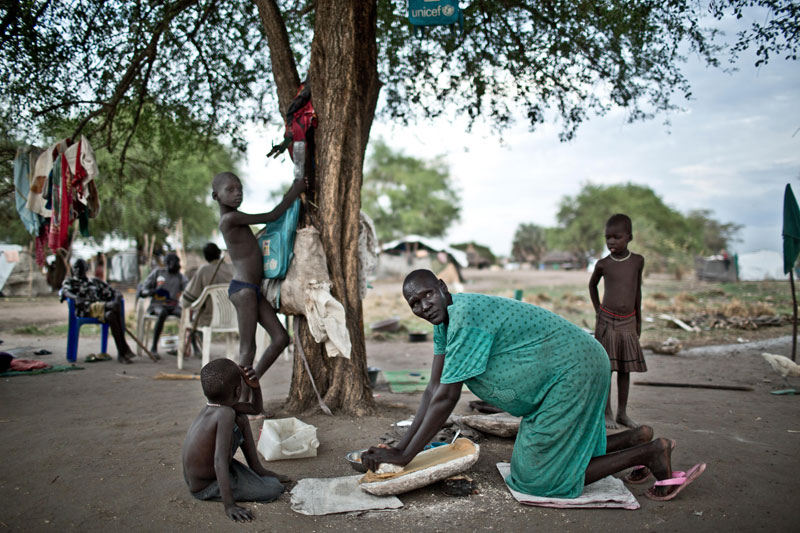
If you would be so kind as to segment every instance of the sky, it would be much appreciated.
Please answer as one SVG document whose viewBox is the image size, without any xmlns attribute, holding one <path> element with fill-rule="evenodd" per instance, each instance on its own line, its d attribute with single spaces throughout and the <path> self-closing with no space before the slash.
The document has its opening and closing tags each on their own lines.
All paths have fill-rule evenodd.
<svg viewBox="0 0 800 533">
<path fill-rule="evenodd" d="M 525 120 L 499 135 L 480 122 L 468 133 L 464 121 L 444 118 L 403 127 L 375 119 L 370 139 L 383 137 L 392 148 L 426 160 L 443 154 L 462 199 L 461 220 L 451 227 L 444 240 L 450 243 L 473 241 L 489 246 L 495 254 L 509 255 L 515 230 L 521 222 L 555 227 L 559 201 L 565 196 L 575 196 L 586 182 L 605 185 L 629 182 L 650 186 L 668 205 L 683 212 L 693 209 L 710 209 L 715 219 L 745 226 L 731 249 L 740 253 L 782 249 L 781 227 L 784 186 L 789 182 L 800 196 L 800 63 L 773 56 L 767 65 L 756 69 L 752 56 L 746 56 L 736 64 L 737 73 L 707 68 L 694 58 L 683 68 L 692 86 L 693 100 L 677 102 L 684 110 L 643 122 L 628 124 L 624 110 L 614 110 L 602 117 L 592 117 L 580 127 L 574 140 L 564 143 L 558 141 L 559 123 L 550 122 L 529 133 Z M 279 160 L 265 160 L 271 143 L 280 141 L 281 130 L 250 130 L 248 155 L 242 173 L 247 189 L 243 210 L 254 213 L 273 208 L 274 201 L 264 201 L 270 191 L 291 179 L 291 164 L 286 154 Z"/>
</svg>

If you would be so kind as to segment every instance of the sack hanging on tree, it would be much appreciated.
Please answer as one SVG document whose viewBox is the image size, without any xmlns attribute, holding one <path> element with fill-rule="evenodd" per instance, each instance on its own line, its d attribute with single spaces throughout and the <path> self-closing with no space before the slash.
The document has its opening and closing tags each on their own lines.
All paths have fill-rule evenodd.
<svg viewBox="0 0 800 533">
<path fill-rule="evenodd" d="M 417 29 L 421 30 L 426 26 L 459 24 L 459 31 L 463 31 L 463 15 L 458 4 L 458 0 L 409 0 L 408 4 L 409 10 L 409 22 Z"/>
<path fill-rule="evenodd" d="M 265 228 L 256 236 L 261 250 L 263 261 L 263 279 L 284 279 L 293 256 L 293 250 L 300 208 L 300 200 L 298 199 L 276 220 L 266 224 Z"/>
</svg>

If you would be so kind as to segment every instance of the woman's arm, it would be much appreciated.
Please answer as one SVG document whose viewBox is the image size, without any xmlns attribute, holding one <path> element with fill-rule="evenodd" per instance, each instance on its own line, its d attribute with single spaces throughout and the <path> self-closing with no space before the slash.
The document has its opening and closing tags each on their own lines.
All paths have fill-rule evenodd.
<svg viewBox="0 0 800 533">
<path fill-rule="evenodd" d="M 410 462 L 430 441 L 433 437 L 443 426 L 460 398 L 462 383 L 445 384 L 437 383 L 435 388 L 429 385 L 431 392 L 425 406 L 421 405 L 414 423 L 409 429 L 400 445 L 395 448 L 386 448 L 372 447 L 362 455 L 362 461 L 368 469 L 374 470 L 382 463 L 388 463 L 404 465 Z M 439 377 L 442 372 L 439 368 Z"/>
<path fill-rule="evenodd" d="M 412 424 L 405 433 L 399 443 L 395 448 L 401 450 L 405 449 L 409 443 L 416 434 L 424 419 L 432 397 L 438 387 L 444 362 L 444 355 L 434 355 L 431 372 L 431 377 L 429 383 L 422 396 L 420 404 Z"/>
</svg>

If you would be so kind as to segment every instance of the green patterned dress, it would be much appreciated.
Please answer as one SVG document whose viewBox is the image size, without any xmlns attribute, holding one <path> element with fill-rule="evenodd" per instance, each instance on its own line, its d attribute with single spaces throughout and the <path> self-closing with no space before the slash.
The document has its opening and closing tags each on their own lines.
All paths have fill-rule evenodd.
<svg viewBox="0 0 800 533">
<path fill-rule="evenodd" d="M 610 383 L 610 364 L 604 349 L 593 337 L 562 317 L 536 306 L 505 298 L 476 294 L 456 294 L 448 307 L 449 323 L 434 326 L 434 354 L 446 354 L 440 383 L 464 382 L 476 396 L 514 415 L 523 417 L 511 459 L 511 474 L 507 480 L 510 487 L 525 494 L 550 497 L 575 498 L 582 493 L 585 471 L 591 458 L 605 453 L 606 441 L 604 414 Z"/>
</svg>

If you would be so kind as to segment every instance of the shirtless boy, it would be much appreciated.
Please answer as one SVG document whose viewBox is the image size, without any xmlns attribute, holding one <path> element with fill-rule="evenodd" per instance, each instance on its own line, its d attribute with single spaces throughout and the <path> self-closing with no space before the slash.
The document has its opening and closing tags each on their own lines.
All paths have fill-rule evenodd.
<svg viewBox="0 0 800 533">
<path fill-rule="evenodd" d="M 201 386 L 208 401 L 188 431 L 182 448 L 182 460 L 184 477 L 191 493 L 197 499 L 223 502 L 226 515 L 234 521 L 250 521 L 254 517 L 249 510 L 237 505 L 237 501 L 269 502 L 274 500 L 285 490 L 281 482 L 289 482 L 288 478 L 265 469 L 260 463 L 247 415 L 259 412 L 262 408 L 262 398 L 253 367 L 240 367 L 228 359 L 215 359 L 201 369 Z M 252 403 L 237 403 L 243 382 L 253 389 Z M 233 456 L 240 445 L 249 467 L 236 460 Z"/>
<path fill-rule="evenodd" d="M 221 216 L 219 226 L 235 271 L 228 291 L 229 297 L 237 310 L 239 335 L 240 339 L 239 363 L 244 366 L 252 366 L 256 347 L 255 336 L 257 323 L 261 324 L 270 336 L 270 343 L 254 369 L 259 379 L 264 374 L 289 343 L 289 336 L 277 317 L 276 312 L 260 292 L 263 273 L 263 261 L 257 240 L 250 226 L 274 221 L 280 217 L 304 189 L 304 180 L 296 179 L 280 203 L 270 212 L 258 214 L 246 214 L 237 210 L 243 201 L 242 183 L 234 173 L 224 172 L 214 177 L 212 184 L 212 196 L 219 204 Z"/>
<path fill-rule="evenodd" d="M 610 392 L 605 414 L 605 421 L 607 429 L 616 429 L 618 423 L 630 428 L 639 426 L 627 415 L 627 406 L 630 384 L 630 372 L 646 372 L 647 368 L 639 341 L 641 330 L 641 286 L 644 257 L 628 250 L 628 243 L 633 239 L 631 218 L 623 214 L 615 214 L 606 222 L 605 239 L 610 255 L 597 262 L 589 283 L 590 296 L 597 315 L 595 337 L 605 347 L 610 359 L 612 372 L 617 370 L 618 402 L 616 419 L 613 415 Z M 598 285 L 601 277 L 604 281 L 604 291 L 602 305 L 599 298 Z"/>
</svg>

